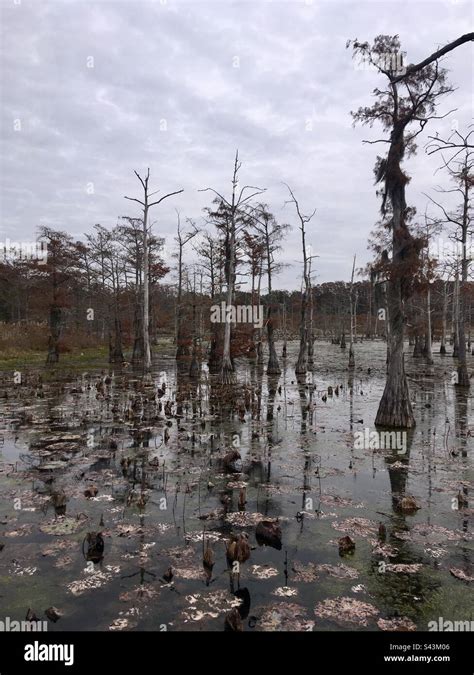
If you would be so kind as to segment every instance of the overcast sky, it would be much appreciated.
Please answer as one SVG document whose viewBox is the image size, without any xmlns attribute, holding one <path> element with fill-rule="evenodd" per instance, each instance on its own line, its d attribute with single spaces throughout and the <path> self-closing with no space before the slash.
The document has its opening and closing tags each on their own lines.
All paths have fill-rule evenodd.
<svg viewBox="0 0 474 675">
<path fill-rule="evenodd" d="M 349 279 L 354 252 L 360 265 L 368 262 L 367 237 L 379 215 L 373 180 L 373 163 L 382 146 L 362 145 L 362 139 L 380 137 L 380 129 L 353 128 L 349 111 L 371 103 L 373 87 L 385 84 L 378 74 L 355 67 L 345 43 L 350 37 L 371 40 L 378 34 L 399 34 L 409 62 L 419 62 L 438 47 L 472 30 L 473 4 L 467 0 L 353 1 L 173 0 L 1 0 L 1 238 L 32 240 L 39 224 L 63 229 L 79 239 L 97 223 L 111 228 L 122 215 L 139 216 L 138 205 L 123 199 L 124 195 L 139 197 L 139 184 L 132 171 L 151 171 L 151 185 L 167 193 L 184 187 L 184 193 L 165 202 L 153 214 L 155 233 L 165 236 L 170 252 L 176 230 L 176 210 L 202 224 L 202 208 L 209 204 L 210 196 L 197 190 L 209 186 L 228 195 L 235 149 L 240 149 L 241 182 L 268 188 L 265 199 L 278 218 L 293 225 L 280 258 L 289 265 L 276 281 L 276 287 L 297 289 L 301 272 L 299 238 L 294 211 L 288 204 L 283 181 L 291 185 L 304 211 L 317 210 L 308 234 L 317 258 L 317 281 Z M 457 108 L 449 118 L 431 123 L 428 132 L 448 135 L 455 121 L 462 131 L 472 122 L 473 84 L 473 49 L 470 43 L 457 49 L 443 60 L 458 91 L 441 102 L 440 113 Z M 419 140 L 419 153 L 404 165 L 412 179 L 407 192 L 408 202 L 423 212 L 427 201 L 423 194 L 445 180 L 441 174 L 433 175 L 440 158 L 427 158 L 422 150 L 429 128 Z"/>
</svg>

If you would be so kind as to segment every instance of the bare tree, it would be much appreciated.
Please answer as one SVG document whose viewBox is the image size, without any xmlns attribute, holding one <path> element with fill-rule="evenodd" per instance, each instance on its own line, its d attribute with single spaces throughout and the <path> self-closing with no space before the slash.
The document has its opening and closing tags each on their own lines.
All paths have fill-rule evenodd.
<svg viewBox="0 0 474 675">
<path fill-rule="evenodd" d="M 188 231 L 182 231 L 181 226 L 180 214 L 177 211 L 177 235 L 175 238 L 178 248 L 176 255 L 178 262 L 177 268 L 178 274 L 177 301 L 176 301 L 175 324 L 176 354 L 176 360 L 178 361 L 189 356 L 189 346 L 183 334 L 183 312 L 182 301 L 183 279 L 183 256 L 185 246 L 200 232 L 193 221 L 188 219 L 191 229 Z"/>
<path fill-rule="evenodd" d="M 350 286 L 349 289 L 350 311 L 350 334 L 349 357 L 349 368 L 355 368 L 354 343 L 354 334 L 356 315 L 356 303 L 357 301 L 354 292 L 354 276 L 356 259 L 356 255 L 354 255 L 353 262 Z"/>
<path fill-rule="evenodd" d="M 275 347 L 273 320 L 273 303 L 272 280 L 273 275 L 283 267 L 275 261 L 275 253 L 282 248 L 280 243 L 289 227 L 289 225 L 283 224 L 279 224 L 269 210 L 267 204 L 260 204 L 254 217 L 255 221 L 255 228 L 261 237 L 263 242 L 264 250 L 264 261 L 267 275 L 268 291 L 267 313 L 266 320 L 269 355 L 267 370 L 267 374 L 280 374 L 281 372 Z"/>
<path fill-rule="evenodd" d="M 469 387 L 470 383 L 467 365 L 466 334 L 465 326 L 466 322 L 466 301 L 468 290 L 467 285 L 471 260 L 470 254 L 468 254 L 468 238 L 473 235 L 472 220 L 471 191 L 474 185 L 474 149 L 470 149 L 467 142 L 470 134 L 463 136 L 459 134 L 463 144 L 459 150 L 447 160 L 443 157 L 443 168 L 454 183 L 454 188 L 449 190 L 439 188 L 437 192 L 458 194 L 460 198 L 459 207 L 453 211 L 449 211 L 441 204 L 430 197 L 431 201 L 439 208 L 442 214 L 442 220 L 448 225 L 454 228 L 453 238 L 460 246 L 460 260 L 461 276 L 458 299 L 458 309 L 456 313 L 456 325 L 455 329 L 458 352 L 458 384 L 465 387 Z M 458 272 L 455 278 L 458 284 Z"/>
<path fill-rule="evenodd" d="M 250 202 L 253 198 L 263 193 L 264 189 L 249 185 L 239 188 L 239 181 L 238 176 L 241 165 L 239 161 L 237 149 L 235 157 L 231 184 L 232 186 L 231 196 L 229 200 L 214 189 L 209 187 L 200 191 L 212 191 L 216 196 L 226 214 L 224 221 L 225 231 L 225 270 L 226 292 L 226 308 L 232 307 L 235 289 L 236 271 L 236 255 L 238 230 L 248 222 Z M 231 321 L 225 320 L 224 339 L 221 373 L 223 383 L 228 384 L 235 382 L 234 367 L 231 356 Z"/>
<path fill-rule="evenodd" d="M 89 257 L 92 264 L 91 270 L 98 281 L 97 285 L 100 289 L 103 305 L 106 309 L 105 319 L 108 327 L 109 353 L 109 363 L 122 363 L 124 360 L 122 342 L 122 327 L 120 315 L 120 295 L 122 283 L 124 264 L 123 250 L 120 244 L 120 227 L 109 230 L 98 224 L 94 227 L 96 233 L 87 235 Z"/>
<path fill-rule="evenodd" d="M 307 254 L 306 233 L 306 226 L 311 220 L 316 213 L 316 209 L 309 215 L 304 215 L 301 211 L 299 203 L 290 187 L 285 184 L 290 194 L 290 199 L 288 203 L 294 204 L 299 221 L 299 227 L 301 234 L 303 261 L 303 284 L 301 298 L 300 331 L 300 345 L 298 357 L 295 369 L 296 375 L 306 375 L 308 364 L 308 341 L 310 338 L 308 328 L 308 306 L 310 298 L 311 288 L 311 284 L 309 258 Z"/>
<path fill-rule="evenodd" d="M 149 211 L 152 207 L 158 205 L 166 199 L 174 195 L 182 193 L 183 189 L 169 193 L 150 203 L 150 198 L 159 192 L 158 190 L 150 193 L 148 184 L 149 182 L 150 171 L 148 167 L 146 177 L 142 178 L 137 171 L 133 171 L 142 185 L 144 196 L 142 200 L 125 196 L 125 199 L 139 203 L 143 210 L 142 222 L 143 224 L 143 335 L 144 357 L 144 369 L 148 371 L 151 367 L 151 352 L 149 334 L 150 312 L 149 287 L 150 282 L 149 275 L 149 247 L 148 243 L 151 226 L 148 225 Z"/>
</svg>

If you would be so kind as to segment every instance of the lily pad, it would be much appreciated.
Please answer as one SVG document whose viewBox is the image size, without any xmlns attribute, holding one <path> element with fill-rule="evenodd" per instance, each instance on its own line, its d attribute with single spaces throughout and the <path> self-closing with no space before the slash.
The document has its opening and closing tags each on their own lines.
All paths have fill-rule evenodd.
<svg viewBox="0 0 474 675">
<path fill-rule="evenodd" d="M 337 623 L 346 623 L 366 626 L 371 619 L 378 615 L 378 609 L 369 603 L 364 602 L 345 596 L 332 599 L 327 599 L 317 604 L 314 611 L 317 617 L 331 620 Z"/>
<path fill-rule="evenodd" d="M 61 536 L 71 534 L 77 531 L 82 524 L 82 522 L 74 518 L 65 517 L 63 518 L 58 518 L 49 523 L 45 523 L 39 527 L 42 532 L 56 536 Z"/>
</svg>

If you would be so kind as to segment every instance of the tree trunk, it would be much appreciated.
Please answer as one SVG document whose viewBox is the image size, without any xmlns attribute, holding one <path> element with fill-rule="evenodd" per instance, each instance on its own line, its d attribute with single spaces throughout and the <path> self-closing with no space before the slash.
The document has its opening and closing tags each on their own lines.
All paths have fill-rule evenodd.
<svg viewBox="0 0 474 675">
<path fill-rule="evenodd" d="M 50 318 L 49 322 L 50 326 L 50 334 L 48 342 L 48 352 L 46 362 L 48 364 L 56 364 L 59 360 L 59 343 L 61 327 L 61 322 L 62 312 L 60 307 L 54 301 L 50 308 Z"/>
<path fill-rule="evenodd" d="M 266 236 L 267 258 L 268 297 L 267 320 L 267 336 L 269 352 L 269 357 L 267 367 L 267 375 L 279 375 L 281 372 L 275 347 L 274 338 L 274 334 L 272 314 L 272 290 L 271 265 L 272 259 L 271 257 L 269 235 L 268 237 L 268 230 Z"/>
<path fill-rule="evenodd" d="M 194 279 L 193 300 L 193 340 L 192 357 L 189 369 L 189 373 L 190 377 L 199 377 L 200 373 L 200 365 L 198 355 L 198 329 L 197 325 L 196 302 L 196 284 Z"/>
<path fill-rule="evenodd" d="M 467 239 L 469 224 L 469 182 L 471 179 L 467 169 L 463 172 L 464 178 L 464 199 L 463 208 L 462 235 L 461 239 L 462 249 L 461 276 L 461 286 L 459 290 L 459 301 L 458 322 L 457 326 L 458 330 L 458 344 L 459 358 L 457 371 L 458 375 L 458 379 L 457 384 L 460 386 L 469 387 L 470 383 L 466 357 L 466 338 L 465 334 L 466 306 L 467 286 L 469 266 L 469 260 L 467 254 Z"/>
<path fill-rule="evenodd" d="M 132 356 L 132 363 L 136 364 L 142 362 L 144 358 L 144 354 L 143 331 L 142 327 L 143 315 L 143 311 L 140 300 L 143 296 L 140 288 L 136 302 L 134 314 L 134 320 L 133 324 L 134 330 L 134 340 Z"/>
<path fill-rule="evenodd" d="M 176 351 L 176 361 L 186 361 L 189 356 L 189 341 L 187 335 L 184 334 L 184 329 L 182 299 L 182 269 L 183 245 L 180 238 L 179 242 L 178 263 L 178 291 L 176 307 L 175 327 Z M 184 368 L 187 366 L 184 363 Z"/>
<path fill-rule="evenodd" d="M 354 255 L 353 265 L 351 277 L 350 290 L 349 294 L 350 312 L 350 337 L 349 360 L 349 368 L 351 369 L 355 367 L 354 342 L 355 316 L 355 310 L 356 310 L 354 297 L 353 292 L 354 275 L 355 269 L 356 255 Z"/>
<path fill-rule="evenodd" d="M 305 288 L 302 292 L 301 303 L 300 328 L 300 344 L 297 362 L 295 368 L 295 372 L 297 375 L 306 374 L 307 370 L 307 337 L 306 314 L 307 305 L 306 290 Z"/>
<path fill-rule="evenodd" d="M 148 217 L 148 205 L 144 207 L 143 229 L 143 272 L 144 276 L 143 281 L 143 338 L 144 360 L 144 366 L 145 370 L 150 370 L 152 361 L 151 358 L 151 353 L 149 333 L 149 313 L 150 309 L 149 290 L 149 260 L 148 237 L 147 225 Z"/>
<path fill-rule="evenodd" d="M 421 339 L 419 335 L 415 335 L 414 341 L 414 345 L 413 356 L 415 358 L 421 357 L 422 354 Z"/>
<path fill-rule="evenodd" d="M 396 428 L 410 428 L 416 426 L 412 410 L 408 385 L 404 368 L 404 325 L 405 321 L 403 301 L 403 294 L 409 279 L 404 279 L 405 271 L 404 265 L 413 245 L 413 240 L 405 223 L 406 202 L 405 197 L 405 186 L 407 179 L 400 167 L 405 148 L 404 133 L 404 122 L 394 122 L 385 172 L 385 189 L 392 207 L 392 267 L 388 284 L 388 295 L 389 350 L 386 383 L 375 421 L 375 425 Z"/>
<path fill-rule="evenodd" d="M 429 284 L 428 284 L 426 301 L 427 305 L 427 310 L 426 333 L 426 351 L 425 356 L 428 364 L 433 364 L 432 347 L 432 337 L 431 314 L 431 290 Z"/>
<path fill-rule="evenodd" d="M 403 340 L 404 320 L 402 306 L 400 280 L 394 279 L 388 282 L 389 324 L 388 340 L 390 344 L 386 383 L 375 421 L 376 426 L 399 428 L 412 428 L 415 424 L 410 400 L 410 396 L 404 368 Z"/>
<path fill-rule="evenodd" d="M 109 363 L 123 363 L 124 359 L 122 345 L 122 333 L 120 317 L 116 313 L 114 320 L 114 326 L 113 341 L 111 347 L 109 350 Z"/>
<path fill-rule="evenodd" d="M 456 275 L 455 279 L 453 296 L 452 307 L 452 328 L 453 352 L 452 354 L 453 358 L 458 358 L 459 352 L 459 335 L 458 331 L 459 311 L 459 276 L 456 268 Z"/>
<path fill-rule="evenodd" d="M 231 357 L 231 323 L 227 314 L 224 329 L 224 338 L 222 364 L 221 370 L 222 382 L 226 384 L 230 384 L 236 381 L 233 363 Z M 227 279 L 226 305 L 227 309 L 233 306 L 233 290 L 235 275 L 235 224 L 233 221 L 232 230 L 229 239 Z M 235 218 L 234 212 L 231 218 Z"/>
<path fill-rule="evenodd" d="M 222 360 L 221 356 L 223 349 L 222 323 L 212 323 L 211 326 L 210 347 L 209 352 L 208 366 L 210 374 L 218 374 L 222 368 Z"/>
<path fill-rule="evenodd" d="M 446 343 L 447 321 L 447 317 L 448 295 L 448 283 L 446 280 L 443 284 L 443 294 L 442 317 L 442 330 L 440 352 L 441 356 L 446 354 Z"/>
</svg>

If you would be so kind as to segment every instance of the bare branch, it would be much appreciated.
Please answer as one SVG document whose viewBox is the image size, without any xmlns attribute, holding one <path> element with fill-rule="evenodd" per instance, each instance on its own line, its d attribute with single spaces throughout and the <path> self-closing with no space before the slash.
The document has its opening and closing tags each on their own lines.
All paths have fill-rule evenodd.
<svg viewBox="0 0 474 675">
<path fill-rule="evenodd" d="M 138 203 L 142 206 L 145 207 L 145 203 L 135 198 L 131 198 L 126 196 L 123 197 L 128 200 L 137 202 Z"/>
<path fill-rule="evenodd" d="M 435 52 L 418 64 L 409 66 L 403 74 L 390 78 L 392 83 L 396 83 L 409 77 L 446 54 L 463 44 L 470 41 L 474 41 L 474 32 L 472 32 L 464 35 Z"/>
<path fill-rule="evenodd" d="M 149 204 L 148 206 L 151 207 L 160 203 L 169 197 L 175 195 L 182 193 L 185 189 L 180 189 L 180 190 L 169 193 L 165 195 L 158 200 Z"/>
</svg>

